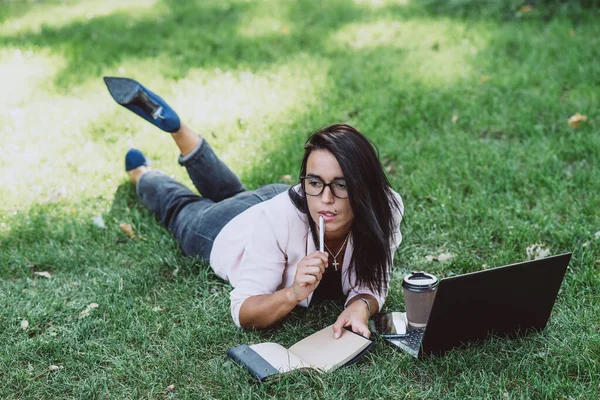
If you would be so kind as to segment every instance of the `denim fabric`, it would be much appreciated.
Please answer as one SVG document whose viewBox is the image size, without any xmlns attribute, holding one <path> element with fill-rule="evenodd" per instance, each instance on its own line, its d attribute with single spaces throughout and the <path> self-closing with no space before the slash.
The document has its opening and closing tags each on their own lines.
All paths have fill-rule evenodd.
<svg viewBox="0 0 600 400">
<path fill-rule="evenodd" d="M 186 168 L 192 181 L 202 197 L 194 193 L 186 187 L 160 171 L 150 171 L 142 175 L 137 185 L 137 193 L 143 204 L 151 210 L 165 227 L 173 234 L 187 256 L 197 256 L 208 260 L 215 239 L 224 226 L 233 218 L 252 206 L 267 200 L 288 189 L 289 185 L 277 184 L 270 184 L 248 192 L 235 175 L 215 154 L 204 138 L 196 149 L 185 157 L 180 157 L 179 163 Z"/>
</svg>

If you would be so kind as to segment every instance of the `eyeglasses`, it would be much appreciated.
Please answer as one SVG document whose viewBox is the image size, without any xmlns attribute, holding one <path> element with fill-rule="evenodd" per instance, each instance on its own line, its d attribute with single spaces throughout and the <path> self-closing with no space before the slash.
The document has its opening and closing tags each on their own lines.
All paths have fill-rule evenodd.
<svg viewBox="0 0 600 400">
<path fill-rule="evenodd" d="M 325 187 L 329 187 L 333 195 L 334 196 L 341 199 L 345 199 L 348 198 L 348 191 L 347 186 L 344 180 L 334 180 L 329 183 L 325 183 L 321 178 L 314 176 L 304 176 L 299 178 L 302 183 L 302 187 L 305 193 L 310 196 L 318 196 L 322 194 L 325 188 Z"/>
</svg>

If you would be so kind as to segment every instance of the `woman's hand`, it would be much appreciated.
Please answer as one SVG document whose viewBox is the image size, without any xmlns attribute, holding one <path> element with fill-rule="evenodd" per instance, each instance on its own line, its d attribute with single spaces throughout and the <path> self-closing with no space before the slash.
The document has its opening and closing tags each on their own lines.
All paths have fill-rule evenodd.
<svg viewBox="0 0 600 400">
<path fill-rule="evenodd" d="M 293 295 L 297 302 L 299 302 L 307 298 L 316 288 L 321 280 L 326 268 L 328 264 L 328 253 L 317 251 L 306 256 L 299 262 L 292 287 Z"/>
<path fill-rule="evenodd" d="M 357 298 L 352 303 L 348 305 L 340 315 L 333 326 L 335 338 L 341 337 L 344 327 L 351 327 L 352 331 L 368 338 L 370 337 L 370 331 L 368 327 L 368 320 L 370 316 L 369 309 L 363 301 Z M 368 298 L 367 301 L 371 301 Z"/>
</svg>

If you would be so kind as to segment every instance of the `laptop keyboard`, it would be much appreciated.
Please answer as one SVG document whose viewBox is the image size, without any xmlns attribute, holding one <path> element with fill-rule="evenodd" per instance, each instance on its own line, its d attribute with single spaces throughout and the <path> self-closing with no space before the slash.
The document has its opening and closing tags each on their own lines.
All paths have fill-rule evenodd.
<svg viewBox="0 0 600 400">
<path fill-rule="evenodd" d="M 425 328 L 420 328 L 413 330 L 409 331 L 408 335 L 405 337 L 400 339 L 403 341 L 410 347 L 416 350 L 419 350 L 424 334 L 425 330 Z"/>
<path fill-rule="evenodd" d="M 417 357 L 419 353 L 421 343 L 425 332 L 425 328 L 417 328 L 419 329 L 410 330 L 407 336 L 402 337 L 398 338 L 386 338 L 389 342 L 405 350 L 413 356 Z"/>
</svg>

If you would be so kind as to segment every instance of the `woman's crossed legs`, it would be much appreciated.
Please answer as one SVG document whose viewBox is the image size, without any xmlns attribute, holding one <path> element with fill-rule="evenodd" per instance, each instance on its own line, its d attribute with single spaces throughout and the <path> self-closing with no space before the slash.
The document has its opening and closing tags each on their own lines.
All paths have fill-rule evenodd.
<svg viewBox="0 0 600 400">
<path fill-rule="evenodd" d="M 180 151 L 179 163 L 186 168 L 191 180 L 202 197 L 194 193 L 186 187 L 160 171 L 153 171 L 147 166 L 141 166 L 128 172 L 132 181 L 136 186 L 136 191 L 143 204 L 153 212 L 164 226 L 172 232 L 185 254 L 189 256 L 198 256 L 208 261 L 214 240 L 223 227 L 233 218 L 252 206 L 267 200 L 287 190 L 289 186 L 280 184 L 267 185 L 252 191 L 247 191 L 237 177 L 216 155 L 206 140 L 197 135 L 183 123 L 181 129 L 171 134 Z"/>
</svg>

